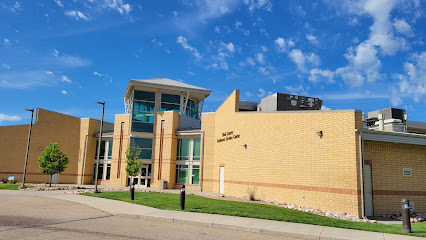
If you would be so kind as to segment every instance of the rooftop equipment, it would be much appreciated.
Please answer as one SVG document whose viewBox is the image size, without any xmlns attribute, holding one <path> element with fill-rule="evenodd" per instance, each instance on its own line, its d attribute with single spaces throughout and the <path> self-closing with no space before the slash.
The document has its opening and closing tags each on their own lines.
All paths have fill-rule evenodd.
<svg viewBox="0 0 426 240">
<path fill-rule="evenodd" d="M 266 112 L 281 111 L 287 111 L 308 110 L 321 110 L 322 101 L 318 98 L 303 96 L 289 94 L 279 93 L 275 93 L 271 95 L 262 99 L 258 106 L 258 111 Z"/>
</svg>

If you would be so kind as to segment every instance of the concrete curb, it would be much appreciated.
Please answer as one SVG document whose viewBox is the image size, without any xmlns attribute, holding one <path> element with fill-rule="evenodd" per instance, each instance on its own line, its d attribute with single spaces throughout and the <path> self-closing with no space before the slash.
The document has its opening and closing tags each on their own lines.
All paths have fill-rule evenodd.
<svg viewBox="0 0 426 240">
<path fill-rule="evenodd" d="M 42 192 L 30 194 L 34 196 L 53 198 L 85 205 L 115 216 L 129 218 L 150 220 L 173 223 L 179 223 L 209 227 L 237 230 L 277 235 L 305 239 L 330 240 L 356 240 L 360 239 L 385 240 L 417 240 L 426 238 L 402 235 L 372 232 L 357 230 L 338 228 L 296 223 L 259 219 L 203 213 L 174 211 L 157 209 L 141 205 L 121 201 L 78 195 L 68 194 L 64 194 L 60 192 Z"/>
</svg>

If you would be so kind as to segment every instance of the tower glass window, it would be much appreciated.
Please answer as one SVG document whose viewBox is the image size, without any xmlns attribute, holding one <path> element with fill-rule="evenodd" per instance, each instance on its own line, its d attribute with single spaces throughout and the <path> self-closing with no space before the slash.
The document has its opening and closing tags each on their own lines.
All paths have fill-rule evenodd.
<svg viewBox="0 0 426 240">
<path fill-rule="evenodd" d="M 153 127 L 155 115 L 155 92 L 150 92 L 134 90 L 133 106 L 132 117 L 132 131 L 139 132 L 144 132 L 153 133 Z"/>
<path fill-rule="evenodd" d="M 175 95 L 162 93 L 161 96 L 161 111 L 167 111 L 172 110 L 176 112 L 180 112 L 180 95 Z"/>
</svg>

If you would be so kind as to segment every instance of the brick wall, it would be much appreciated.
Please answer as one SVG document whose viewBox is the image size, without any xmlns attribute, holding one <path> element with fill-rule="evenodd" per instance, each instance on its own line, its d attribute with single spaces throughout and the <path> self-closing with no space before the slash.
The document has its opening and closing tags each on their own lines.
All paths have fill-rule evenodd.
<svg viewBox="0 0 426 240">
<path fill-rule="evenodd" d="M 114 186 L 118 186 L 123 187 L 127 186 L 127 174 L 125 170 L 126 166 L 126 151 L 129 145 L 130 136 L 131 118 L 131 114 L 122 114 L 118 115 L 115 115 L 114 131 L 113 138 L 113 147 L 111 161 L 111 168 L 109 185 Z M 124 125 L 122 140 L 120 147 L 121 131 L 121 124 L 123 121 Z M 119 157 L 119 153 L 121 153 L 121 158 Z M 92 163 L 92 170 L 94 165 Z"/>
<path fill-rule="evenodd" d="M 68 156 L 69 160 L 68 168 L 64 172 L 60 174 L 59 183 L 78 183 L 79 176 L 80 146 L 80 135 L 82 134 L 80 130 L 80 119 L 78 118 L 46 110 L 42 109 L 37 109 L 37 113 L 34 114 L 37 121 L 33 125 L 28 160 L 26 182 L 40 183 L 49 182 L 48 178 L 40 172 L 37 159 L 45 148 L 52 142 L 57 142 L 61 150 Z M 11 176 L 15 176 L 18 181 L 22 181 L 22 176 L 25 160 L 28 132 L 29 125 L 18 125 L 16 126 L 10 126 L 0 127 L 0 150 L 2 153 L 0 156 L 0 178 Z"/>
<path fill-rule="evenodd" d="M 160 184 L 159 180 L 167 181 L 167 188 L 174 188 L 176 163 L 177 138 L 174 130 L 178 128 L 179 120 L 179 114 L 173 111 L 167 111 L 165 112 L 160 112 L 156 113 L 156 126 L 154 138 L 154 142 L 152 171 L 151 188 L 160 188 Z M 165 124 L 162 142 L 161 144 L 161 123 L 164 119 Z M 160 151 L 161 153 L 161 170 L 160 168 Z M 161 171 L 161 178 L 159 176 Z"/>
<path fill-rule="evenodd" d="M 255 112 L 238 112 L 239 93 L 236 89 L 218 109 L 214 114 L 203 114 L 203 123 L 202 128 L 206 133 L 204 151 L 203 190 L 207 192 L 219 192 L 219 166 L 225 166 L 225 182 L 224 191 L 226 195 L 241 196 L 247 196 L 249 191 L 255 191 L 256 198 L 290 203 L 298 205 L 335 211 L 346 212 L 351 215 L 360 216 L 359 160 L 358 135 L 354 129 L 361 127 L 361 113 L 353 110 L 343 111 L 311 111 L 263 113 Z M 323 138 L 316 135 L 319 130 L 323 130 Z M 217 140 L 229 137 L 233 139 L 223 141 Z"/>
<path fill-rule="evenodd" d="M 374 215 L 379 215 L 396 213 L 400 212 L 402 199 L 406 198 L 414 202 L 415 212 L 426 212 L 426 147 L 422 146 L 405 144 L 399 144 L 379 142 L 365 141 L 364 146 L 364 155 L 365 163 L 371 165 L 372 176 L 373 204 Z M 403 176 L 402 172 L 404 168 L 412 168 L 412 176 Z"/>
</svg>

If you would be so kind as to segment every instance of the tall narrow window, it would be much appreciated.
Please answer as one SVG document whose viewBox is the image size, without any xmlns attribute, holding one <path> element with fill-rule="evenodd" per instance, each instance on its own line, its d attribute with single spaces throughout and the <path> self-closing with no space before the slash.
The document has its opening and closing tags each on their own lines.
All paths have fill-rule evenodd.
<svg viewBox="0 0 426 240">
<path fill-rule="evenodd" d="M 199 184 L 200 162 L 200 138 L 183 138 L 178 140 L 177 146 L 176 177 L 176 183 L 183 184 Z"/>
<path fill-rule="evenodd" d="M 110 180 L 111 161 L 113 144 L 113 140 L 103 139 L 101 143 L 99 163 L 98 174 L 98 179 L 101 180 Z M 99 141 L 97 141 L 96 146 L 94 170 L 93 178 L 94 180 L 96 175 L 97 159 L 97 152 L 98 154 L 97 146 Z"/>
<path fill-rule="evenodd" d="M 185 115 L 189 116 L 195 119 L 197 119 L 198 115 L 198 103 L 194 101 L 190 100 L 188 100 L 187 106 L 186 108 Z"/>
</svg>

